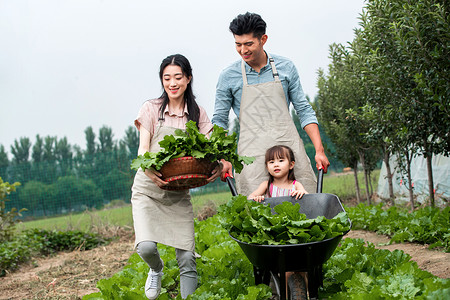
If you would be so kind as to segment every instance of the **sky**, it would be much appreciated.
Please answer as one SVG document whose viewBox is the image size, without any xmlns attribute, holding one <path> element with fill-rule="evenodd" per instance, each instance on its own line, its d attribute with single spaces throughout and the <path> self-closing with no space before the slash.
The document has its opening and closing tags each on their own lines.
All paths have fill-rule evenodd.
<svg viewBox="0 0 450 300">
<path fill-rule="evenodd" d="M 233 37 L 228 28 L 230 22 L 237 15 L 248 11 L 260 14 L 267 24 L 268 41 L 265 46 L 266 51 L 292 59 L 297 68 L 304 91 L 313 100 L 317 93 L 317 72 L 319 68 L 326 70 L 329 63 L 329 45 L 333 43 L 345 44 L 353 39 L 364 4 L 364 0 L 270 0 L 228 0 L 224 1 L 176 0 L 166 1 L 134 0 L 0 0 L 0 141 L 11 159 L 11 145 L 22 137 L 28 137 L 33 145 L 37 135 L 46 136 L 67 137 L 69 143 L 85 149 L 85 129 L 91 125 L 96 135 L 102 126 L 111 127 L 116 140 L 122 139 L 127 128 L 132 125 L 137 114 L 144 101 L 159 97 L 162 91 L 158 75 L 160 63 L 168 55 L 178 53 L 185 55 L 190 60 L 193 70 L 193 88 L 199 105 L 203 106 L 211 119 L 214 109 L 215 88 L 220 72 L 227 66 L 240 58 L 235 49 Z M 235 117 L 231 112 L 230 119 Z"/>
</svg>

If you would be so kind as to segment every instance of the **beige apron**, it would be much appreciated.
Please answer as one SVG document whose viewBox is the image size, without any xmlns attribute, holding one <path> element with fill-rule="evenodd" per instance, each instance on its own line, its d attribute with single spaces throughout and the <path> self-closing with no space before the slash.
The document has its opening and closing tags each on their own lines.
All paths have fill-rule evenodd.
<svg viewBox="0 0 450 300">
<path fill-rule="evenodd" d="M 164 190 L 159 188 L 140 168 L 135 177 L 134 183 L 132 187 L 132 196 L 131 200 L 135 234 L 135 246 L 142 241 L 152 241 L 177 248 L 194 252 L 195 245 L 194 232 L 194 222 L 193 209 L 190 200 L 189 190 L 175 191 Z M 150 144 L 150 152 L 158 152 L 160 149 L 159 141 L 163 139 L 165 135 L 173 134 L 176 128 L 168 127 L 164 126 L 164 120 L 160 120 Z"/>
<path fill-rule="evenodd" d="M 268 54 L 269 60 L 274 77 L 274 81 L 252 85 L 248 85 L 244 61 L 242 61 L 242 68 L 243 86 L 239 117 L 240 131 L 238 146 L 238 151 L 239 155 L 252 156 L 256 158 L 254 162 L 250 165 L 245 166 L 240 174 L 235 174 L 237 189 L 239 193 L 247 196 L 257 189 L 257 188 L 264 180 L 268 180 L 268 175 L 265 165 L 265 153 L 267 149 L 275 145 L 284 145 L 288 146 L 293 150 L 295 157 L 295 165 L 294 170 L 296 179 L 301 183 L 309 193 L 314 193 L 316 189 L 316 178 L 309 159 L 305 151 L 303 143 L 297 131 L 294 123 L 290 115 L 283 87 L 276 70 L 273 58 Z"/>
</svg>

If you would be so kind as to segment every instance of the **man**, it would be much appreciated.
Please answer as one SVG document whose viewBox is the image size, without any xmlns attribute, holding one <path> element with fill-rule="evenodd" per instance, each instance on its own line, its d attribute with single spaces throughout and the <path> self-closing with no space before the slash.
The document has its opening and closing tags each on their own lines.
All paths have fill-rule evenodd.
<svg viewBox="0 0 450 300">
<path fill-rule="evenodd" d="M 267 173 L 264 162 L 265 151 L 272 146 L 279 144 L 291 147 L 295 155 L 295 176 L 305 187 L 309 193 L 315 192 L 316 184 L 315 176 L 301 140 L 289 113 L 289 106 L 291 102 L 300 119 L 301 124 L 313 143 L 316 151 L 315 158 L 317 168 L 327 170 L 329 162 L 325 154 L 319 132 L 317 119 L 314 111 L 304 95 L 296 68 L 290 60 L 276 55 L 271 55 L 263 49 L 268 37 L 265 33 L 266 29 L 266 24 L 259 14 L 247 13 L 236 17 L 230 24 L 229 30 L 234 34 L 236 49 L 242 59 L 234 63 L 222 71 L 217 84 L 215 106 L 212 123 L 227 129 L 229 112 L 231 107 L 239 119 L 240 131 L 238 150 L 239 155 L 252 156 L 256 158 L 254 163 L 245 167 L 241 174 L 236 174 L 236 183 L 239 194 L 248 195 L 256 189 L 261 182 L 267 179 Z M 225 173 L 231 174 L 231 164 L 224 161 L 223 178 Z"/>
</svg>

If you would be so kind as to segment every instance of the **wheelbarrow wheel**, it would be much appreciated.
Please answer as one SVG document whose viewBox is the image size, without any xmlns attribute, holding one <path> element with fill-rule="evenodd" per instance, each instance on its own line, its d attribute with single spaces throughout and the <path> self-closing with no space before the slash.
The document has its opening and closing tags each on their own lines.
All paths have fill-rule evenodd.
<svg viewBox="0 0 450 300">
<path fill-rule="evenodd" d="M 288 299 L 291 300 L 307 300 L 307 294 L 306 285 L 304 279 L 302 275 L 297 273 L 294 273 L 289 277 L 288 282 L 288 294 L 289 292 Z"/>
</svg>

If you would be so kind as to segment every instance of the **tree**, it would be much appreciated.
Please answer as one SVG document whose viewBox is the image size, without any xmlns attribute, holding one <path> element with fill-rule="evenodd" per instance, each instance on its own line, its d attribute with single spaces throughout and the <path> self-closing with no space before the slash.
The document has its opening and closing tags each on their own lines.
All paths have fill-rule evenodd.
<svg viewBox="0 0 450 300">
<path fill-rule="evenodd" d="M 73 155 L 71 147 L 66 137 L 55 141 L 55 158 L 58 163 L 60 174 L 59 172 L 59 176 L 67 176 L 71 174 L 73 165 L 72 164 Z"/>
<path fill-rule="evenodd" d="M 134 159 L 137 155 L 139 146 L 139 133 L 135 126 L 130 126 L 126 129 L 125 134 L 125 138 L 124 136 L 123 141 L 127 147 L 130 154 L 130 158 Z"/>
<path fill-rule="evenodd" d="M 9 162 L 7 154 L 3 145 L 0 144 L 0 177 L 5 178 L 7 178 L 7 171 L 9 164 Z"/>
<path fill-rule="evenodd" d="M 87 178 L 92 178 L 95 172 L 94 159 L 96 152 L 97 145 L 96 144 L 95 140 L 96 136 L 91 126 L 90 126 L 85 129 L 86 149 L 83 154 L 83 160 L 81 170 L 82 174 Z"/>
<path fill-rule="evenodd" d="M 12 163 L 13 167 L 13 178 L 15 178 L 20 182 L 24 183 L 28 181 L 30 177 L 30 162 L 29 160 L 31 144 L 30 139 L 26 137 L 23 137 L 18 140 L 15 140 L 13 146 L 11 146 L 11 152 L 13 156 Z"/>
<path fill-rule="evenodd" d="M 77 176 L 82 176 L 83 174 L 83 169 L 84 155 L 83 151 L 80 146 L 76 145 L 73 145 L 73 161 L 72 159 L 73 173 Z"/>
<path fill-rule="evenodd" d="M 98 185 L 102 180 L 102 178 L 106 176 L 112 169 L 117 168 L 117 162 L 114 156 L 117 149 L 113 140 L 113 136 L 112 129 L 106 126 L 102 126 L 99 131 L 99 144 L 98 151 L 94 158 L 95 171 L 93 179 Z"/>
<path fill-rule="evenodd" d="M 450 110 L 450 106 L 448 100 L 450 96 L 448 66 L 450 31 L 448 8 L 443 1 L 429 0 L 412 1 L 398 0 L 390 1 L 372 0 L 367 2 L 367 23 L 371 24 L 369 33 L 373 38 L 373 45 L 379 54 L 386 62 L 385 66 L 389 68 L 389 72 L 385 72 L 389 81 L 396 90 L 399 97 L 397 98 L 404 126 L 401 130 L 406 130 L 411 133 L 397 135 L 401 138 L 409 138 L 410 148 L 421 153 L 427 158 L 429 191 L 432 206 L 434 203 L 433 182 L 431 164 L 431 158 L 432 154 L 442 153 L 448 156 L 450 152 L 450 142 L 449 133 L 450 121 L 448 117 Z"/>
<path fill-rule="evenodd" d="M 337 149 L 336 153 L 343 162 L 353 167 L 358 201 L 360 201 L 360 195 L 357 174 L 357 167 L 358 159 L 361 163 L 364 171 L 365 179 L 367 201 L 370 205 L 371 197 L 369 185 L 370 172 L 373 170 L 374 160 L 377 160 L 377 144 L 373 141 L 366 138 L 371 126 L 371 122 L 363 113 L 363 108 L 367 102 L 367 94 L 364 88 L 365 79 L 364 74 L 361 70 L 364 60 L 359 54 L 359 44 L 356 40 L 348 49 L 339 44 L 334 44 L 330 46 L 330 56 L 332 61 L 329 66 L 329 73 L 327 77 L 321 69 L 319 72 L 319 78 L 318 82 L 319 90 L 318 98 L 319 110 L 319 118 L 327 133 Z"/>
<path fill-rule="evenodd" d="M 430 196 L 431 204 L 434 205 L 433 184 L 431 165 L 431 155 L 437 153 L 450 154 L 449 121 L 449 78 L 448 65 L 450 32 L 448 8 L 443 1 L 431 0 L 410 1 L 406 0 L 369 0 L 361 16 L 361 29 L 355 30 L 355 37 L 347 48 L 341 45 L 332 45 L 330 51 L 331 63 L 326 77 L 323 71 L 319 71 L 319 100 L 321 115 L 328 134 L 342 154 L 352 158 L 351 152 L 356 150 L 358 159 L 364 167 L 367 188 L 367 176 L 378 158 L 377 152 L 383 151 L 384 161 L 389 171 L 389 153 L 396 153 L 401 171 L 406 174 L 410 195 L 411 208 L 414 208 L 413 191 L 410 168 L 412 159 L 416 153 L 421 153 L 427 158 Z M 392 187 L 392 174 L 388 178 Z M 393 199 L 393 192 L 391 187 L 390 194 Z"/>
<path fill-rule="evenodd" d="M 32 180 L 28 182 L 20 189 L 19 194 L 20 203 L 21 207 L 27 208 L 27 210 L 34 213 L 45 201 L 47 195 L 46 192 L 46 184 L 42 182 Z"/>
<path fill-rule="evenodd" d="M 20 183 L 16 182 L 13 184 L 9 184 L 8 182 L 4 182 L 0 176 L 0 243 L 7 241 L 13 236 L 15 225 L 18 221 L 16 217 L 21 216 L 21 212 L 25 210 L 23 209 L 18 211 L 15 207 L 8 211 L 4 202 L 9 201 L 6 197 L 12 192 L 16 191 L 16 187 L 20 185 Z"/>
<path fill-rule="evenodd" d="M 42 175 L 45 175 L 38 180 L 44 182 L 50 184 L 56 181 L 57 177 L 57 168 L 55 152 L 56 142 L 56 137 L 47 136 L 44 138 L 43 155 L 43 171 Z"/>
<path fill-rule="evenodd" d="M 399 54 L 406 63 L 407 73 L 415 84 L 411 94 L 415 94 L 411 106 L 415 112 L 411 119 L 415 121 L 409 129 L 414 132 L 414 142 L 422 154 L 427 160 L 429 191 L 432 206 L 434 206 L 434 194 L 431 159 L 433 154 L 443 153 L 448 156 L 450 152 L 450 137 L 449 133 L 450 123 L 450 105 L 448 100 L 450 96 L 448 83 L 450 79 L 448 66 L 450 31 L 449 15 L 445 8 L 445 4 L 441 1 L 424 0 L 416 2 L 396 3 L 395 8 L 397 15 L 397 20 L 392 27 L 395 44 L 400 48 Z"/>
<path fill-rule="evenodd" d="M 327 77 L 322 69 L 318 70 L 318 85 L 319 89 L 318 96 L 318 102 L 319 106 L 318 115 L 319 123 L 323 125 L 326 133 L 335 146 L 335 151 L 334 155 L 345 164 L 352 167 L 354 171 L 355 187 L 357 200 L 359 204 L 361 198 L 357 173 L 358 156 L 353 146 L 350 136 L 349 127 L 345 124 L 348 120 L 345 118 L 343 97 L 340 96 L 346 93 L 341 91 L 342 87 L 338 82 L 338 77 L 334 74 L 339 72 L 340 67 L 337 62 L 329 64 L 329 74 Z"/>
<path fill-rule="evenodd" d="M 99 140 L 100 144 L 99 145 L 99 152 L 104 153 L 108 153 L 112 152 L 114 145 L 112 129 L 110 127 L 104 126 L 100 128 L 99 133 Z"/>
<path fill-rule="evenodd" d="M 54 211 L 60 213 L 64 211 L 69 211 L 74 210 L 78 211 L 88 207 L 94 207 L 99 208 L 103 204 L 101 191 L 91 179 L 81 179 L 74 176 L 66 176 L 64 177 L 60 177 L 55 184 L 55 205 L 53 208 Z"/>
<path fill-rule="evenodd" d="M 42 174 L 43 170 L 43 142 L 42 138 L 38 135 L 36 135 L 36 140 L 32 148 L 32 167 L 31 169 L 32 173 L 31 178 L 34 180 L 39 180 L 39 176 Z"/>
<path fill-rule="evenodd" d="M 91 126 L 90 126 L 85 129 L 86 147 L 86 154 L 90 156 L 92 156 L 95 154 L 96 150 L 96 145 L 95 140 L 96 136 Z"/>
</svg>

